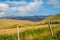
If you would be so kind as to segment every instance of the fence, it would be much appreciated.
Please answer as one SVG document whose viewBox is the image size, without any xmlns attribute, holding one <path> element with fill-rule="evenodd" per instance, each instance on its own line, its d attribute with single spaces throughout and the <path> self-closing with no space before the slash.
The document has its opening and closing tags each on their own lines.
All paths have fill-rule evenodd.
<svg viewBox="0 0 60 40">
<path fill-rule="evenodd" d="M 48 27 L 50 31 L 51 36 L 54 37 L 53 31 L 51 26 L 49 22 L 48 24 Z M 18 40 L 20 40 L 19 31 L 19 27 L 17 25 L 17 32 Z"/>
<path fill-rule="evenodd" d="M 44 40 L 46 39 L 46 40 L 50 40 L 50 37 L 48 38 L 48 36 L 50 35 L 51 36 L 54 37 L 53 31 L 51 26 L 50 23 L 48 23 L 48 28 L 39 28 L 36 30 L 36 29 L 29 30 L 29 29 L 23 32 L 21 32 L 19 26 L 17 26 L 17 29 L 16 29 L 17 31 L 16 32 L 17 34 L 16 35 L 2 35 L 2 36 L 0 36 L 0 40 L 25 40 L 25 38 L 27 38 L 27 40 L 40 40 L 40 37 L 42 37 L 40 34 L 42 34 L 44 36 L 44 32 L 47 31 L 51 34 L 47 35 L 47 37 L 44 38 L 43 36 L 42 40 L 44 39 Z M 31 39 L 28 39 L 28 38 L 31 38 Z M 40 26 L 39 26 L 40 27 Z M 29 27 L 28 28 L 29 28 Z M 34 27 L 35 28 L 35 27 Z M 43 33 L 43 34 L 42 33 Z M 3 37 L 3 38 L 2 38 Z"/>
</svg>

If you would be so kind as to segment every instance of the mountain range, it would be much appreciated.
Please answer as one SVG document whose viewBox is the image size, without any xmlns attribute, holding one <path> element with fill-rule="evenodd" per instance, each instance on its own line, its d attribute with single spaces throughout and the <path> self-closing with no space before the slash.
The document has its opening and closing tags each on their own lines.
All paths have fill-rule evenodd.
<svg viewBox="0 0 60 40">
<path fill-rule="evenodd" d="M 47 17 L 49 16 L 46 16 L 42 15 L 44 16 L 40 15 L 38 16 L 12 16 L 0 17 L 1 20 L 1 18 L 10 19 L 21 20 L 25 20 L 36 21 L 40 21 L 46 18 Z"/>
</svg>

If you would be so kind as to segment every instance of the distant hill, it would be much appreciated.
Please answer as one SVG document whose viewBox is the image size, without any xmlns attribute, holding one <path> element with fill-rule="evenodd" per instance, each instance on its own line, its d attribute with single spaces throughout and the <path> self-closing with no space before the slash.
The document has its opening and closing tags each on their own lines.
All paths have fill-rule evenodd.
<svg viewBox="0 0 60 40">
<path fill-rule="evenodd" d="M 13 16 L 9 16 L 7 17 L 2 17 L 0 18 L 12 19 L 21 20 L 25 20 L 36 21 L 40 21 L 46 18 L 47 17 L 49 16 L 20 16 L 14 17 L 16 16 L 11 17 Z"/>
<path fill-rule="evenodd" d="M 60 22 L 60 14 L 55 14 L 57 15 L 52 15 L 48 17 L 41 21 L 45 23 L 50 22 Z"/>
<path fill-rule="evenodd" d="M 24 27 L 27 26 L 25 27 L 32 26 L 36 25 L 36 23 L 31 21 L 25 20 L 20 20 L 8 19 L 2 19 L 1 17 L 0 22 L 0 29 L 5 28 L 16 28 L 16 26 L 23 27 Z"/>
</svg>

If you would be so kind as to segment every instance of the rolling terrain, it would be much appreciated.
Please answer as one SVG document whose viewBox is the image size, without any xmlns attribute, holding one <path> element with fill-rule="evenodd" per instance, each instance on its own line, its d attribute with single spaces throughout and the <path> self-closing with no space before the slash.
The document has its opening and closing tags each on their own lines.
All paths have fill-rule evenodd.
<svg viewBox="0 0 60 40">
<path fill-rule="evenodd" d="M 54 14 L 56 15 L 52 15 L 48 17 L 41 21 L 42 22 L 46 23 L 49 22 L 60 22 L 60 14 Z"/>
<path fill-rule="evenodd" d="M 51 26 L 53 30 L 54 36 L 54 38 L 58 30 L 59 32 L 60 30 L 60 14 L 55 14 L 57 15 L 53 15 L 48 17 L 41 21 L 36 22 L 27 20 L 19 20 L 11 19 L 7 19 L 3 18 L 5 19 L 1 18 L 0 19 L 0 40 L 17 40 L 17 33 L 16 35 L 17 31 L 17 28 L 15 27 L 19 26 L 19 30 L 20 34 L 19 32 L 20 36 L 20 39 L 23 40 L 55 40 L 55 39 L 51 37 L 53 36 L 51 36 L 49 28 L 47 23 L 50 22 L 51 22 Z M 60 36 L 59 35 L 59 37 L 60 37 Z M 58 40 L 59 40 L 59 39 L 58 38 Z"/>
<path fill-rule="evenodd" d="M 36 23 L 31 21 L 25 20 L 19 20 L 7 19 L 0 19 L 0 29 L 3 28 L 1 29 L 6 28 L 15 28 L 17 26 L 23 27 L 28 26 L 26 27 L 31 26 L 37 25 L 36 24 Z"/>
</svg>

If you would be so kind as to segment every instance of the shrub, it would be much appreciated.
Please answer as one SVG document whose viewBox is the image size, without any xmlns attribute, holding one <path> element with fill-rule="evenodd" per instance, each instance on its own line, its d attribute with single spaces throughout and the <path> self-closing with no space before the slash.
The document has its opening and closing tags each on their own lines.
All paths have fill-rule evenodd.
<svg viewBox="0 0 60 40">
<path fill-rule="evenodd" d="M 57 31 L 56 35 L 56 39 L 59 40 L 60 40 L 60 30 L 58 31 Z"/>
</svg>

